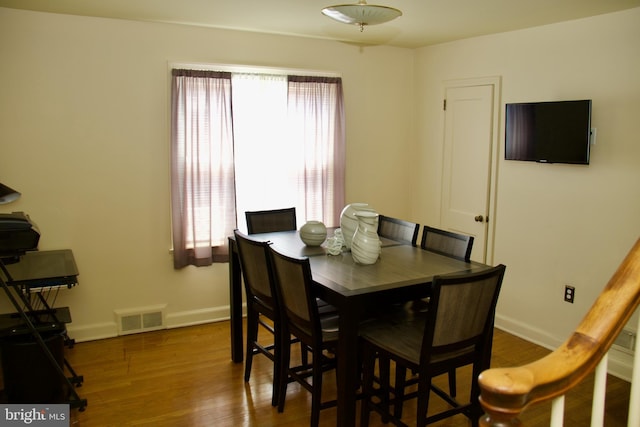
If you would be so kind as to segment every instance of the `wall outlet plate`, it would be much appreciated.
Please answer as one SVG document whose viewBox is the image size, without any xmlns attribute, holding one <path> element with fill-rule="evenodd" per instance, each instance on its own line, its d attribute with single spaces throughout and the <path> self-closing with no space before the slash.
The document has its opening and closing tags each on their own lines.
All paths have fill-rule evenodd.
<svg viewBox="0 0 640 427">
<path fill-rule="evenodd" d="M 570 285 L 565 285 L 564 296 L 564 300 L 565 302 L 574 303 L 575 291 L 575 287 Z"/>
</svg>

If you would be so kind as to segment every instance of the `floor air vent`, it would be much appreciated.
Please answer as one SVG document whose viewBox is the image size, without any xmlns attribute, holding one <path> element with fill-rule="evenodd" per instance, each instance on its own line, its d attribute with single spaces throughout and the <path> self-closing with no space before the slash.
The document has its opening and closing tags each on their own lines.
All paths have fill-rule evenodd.
<svg viewBox="0 0 640 427">
<path fill-rule="evenodd" d="M 613 344 L 618 348 L 628 353 L 634 353 L 635 346 L 637 335 L 632 331 L 627 329 L 623 329 L 620 333 L 616 339 Z"/>
<path fill-rule="evenodd" d="M 164 312 L 166 306 L 156 306 L 135 309 L 121 310 L 116 310 L 115 312 L 119 335 L 123 335 L 156 330 L 165 329 Z"/>
</svg>

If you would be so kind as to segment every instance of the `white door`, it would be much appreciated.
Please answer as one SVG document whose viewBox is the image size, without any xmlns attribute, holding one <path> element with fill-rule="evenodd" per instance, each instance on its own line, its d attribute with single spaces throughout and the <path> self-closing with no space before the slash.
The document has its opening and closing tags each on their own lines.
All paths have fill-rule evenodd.
<svg viewBox="0 0 640 427">
<path fill-rule="evenodd" d="M 474 236 L 474 241 L 471 259 L 480 262 L 491 262 L 493 245 L 490 239 L 493 233 L 492 207 L 495 196 L 492 191 L 495 187 L 495 168 L 497 153 L 497 138 L 499 78 L 468 81 L 448 82 L 445 88 L 445 120 L 441 216 L 442 228 L 452 231 Z"/>
</svg>

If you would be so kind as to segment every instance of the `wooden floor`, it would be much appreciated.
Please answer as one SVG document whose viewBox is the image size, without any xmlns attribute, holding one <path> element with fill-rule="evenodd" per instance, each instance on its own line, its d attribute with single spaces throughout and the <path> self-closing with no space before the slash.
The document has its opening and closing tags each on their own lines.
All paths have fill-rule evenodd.
<svg viewBox="0 0 640 427">
<path fill-rule="evenodd" d="M 249 426 L 303 426 L 309 423 L 310 396 L 308 392 L 295 384 L 289 386 L 284 414 L 280 413 L 270 405 L 272 363 L 260 355 L 254 359 L 254 368 L 249 383 L 243 382 L 243 364 L 234 364 L 230 358 L 229 322 L 152 332 L 77 344 L 74 349 L 66 349 L 66 356 L 77 373 L 84 376 L 84 385 L 76 390 L 89 402 L 84 413 L 72 409 L 71 426 L 83 427 L 164 426 L 170 427 Z M 526 363 L 546 355 L 548 351 L 497 329 L 495 336 L 492 367 L 501 367 Z M 605 427 L 626 426 L 630 384 L 609 375 Z M 590 417 L 592 378 L 588 378 L 584 383 L 567 395 L 565 425 L 571 427 L 588 426 Z M 549 426 L 549 404 L 540 404 L 527 410 L 521 419 L 527 427 Z M 468 421 L 462 415 L 432 425 L 441 427 L 468 426 Z M 321 411 L 321 426 L 335 426 L 335 408 Z M 325 382 L 326 397 L 332 397 L 335 392 L 334 376 L 327 374 Z M 458 372 L 459 382 L 469 381 L 469 372 Z M 382 426 L 380 419 L 375 413 L 372 417 L 372 426 Z M 431 410 L 436 408 L 439 399 L 433 397 Z M 406 414 L 412 413 L 412 406 L 407 406 Z"/>
</svg>

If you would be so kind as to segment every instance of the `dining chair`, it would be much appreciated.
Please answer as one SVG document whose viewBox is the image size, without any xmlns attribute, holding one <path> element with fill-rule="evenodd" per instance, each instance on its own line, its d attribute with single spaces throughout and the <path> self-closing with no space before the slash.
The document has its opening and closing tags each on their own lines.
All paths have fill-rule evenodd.
<svg viewBox="0 0 640 427">
<path fill-rule="evenodd" d="M 296 230 L 296 211 L 295 207 L 281 209 L 256 211 L 246 211 L 245 214 L 248 234 L 252 234 Z M 336 313 L 337 309 L 333 306 L 320 299 L 319 298 L 318 304 L 322 314 Z"/>
<path fill-rule="evenodd" d="M 411 245 L 416 247 L 420 226 L 419 224 L 383 215 L 379 215 L 378 230 L 378 236 L 387 238 Z M 382 370 L 389 369 L 388 361 L 384 360 L 381 360 L 379 365 Z M 388 312 L 386 308 L 382 311 L 387 313 L 395 311 L 397 312 L 398 306 L 394 304 Z M 399 310 L 404 315 L 412 315 L 413 313 L 410 309 L 405 313 Z M 373 313 L 367 317 L 376 317 L 376 314 Z M 381 309 L 376 307 L 376 311 L 380 312 Z"/>
<path fill-rule="evenodd" d="M 454 275 L 438 276 L 433 279 L 430 306 L 425 318 L 409 322 L 398 322 L 391 319 L 379 319 L 361 326 L 363 361 L 363 399 L 361 409 L 361 427 L 368 427 L 371 409 L 379 412 L 384 420 L 388 419 L 397 425 L 406 425 L 401 421 L 403 401 L 417 397 L 417 426 L 423 426 L 460 413 L 468 417 L 476 427 L 482 412 L 479 402 L 479 387 L 477 378 L 481 372 L 490 367 L 495 310 L 505 270 L 504 264 L 481 272 Z M 460 402 L 433 383 L 432 378 L 448 373 L 452 369 L 472 365 L 472 377 L 468 402 Z M 417 390 L 406 392 L 403 374 L 396 380 L 395 387 L 391 391 L 388 378 L 380 378 L 380 387 L 374 388 L 374 366 L 377 358 L 388 358 L 404 371 L 411 370 L 417 373 Z M 433 415 L 428 414 L 431 391 L 446 402 L 450 408 Z M 387 371 L 378 375 L 390 375 Z M 395 408 L 392 414 L 390 410 L 391 405 Z"/>
<path fill-rule="evenodd" d="M 474 237 L 428 226 L 424 226 L 421 242 L 421 248 L 444 255 L 457 258 L 465 261 L 469 261 L 473 245 Z"/>
<path fill-rule="evenodd" d="M 246 211 L 245 214 L 248 234 L 263 233 L 281 231 L 289 231 L 297 229 L 296 215 L 296 211 L 295 207 L 280 209 L 256 211 Z"/>
<path fill-rule="evenodd" d="M 427 226 L 424 225 L 421 242 L 421 248 L 447 256 L 457 258 L 469 262 L 475 237 Z M 424 311 L 428 309 L 428 298 L 426 299 L 413 301 L 410 307 L 412 311 Z M 454 368 L 449 374 L 449 386 L 451 395 L 456 397 L 456 373 Z"/>
<path fill-rule="evenodd" d="M 378 229 L 377 231 L 379 236 L 416 246 L 420 225 L 415 223 L 395 218 L 382 215 L 379 215 Z"/>
<path fill-rule="evenodd" d="M 283 344 L 281 312 L 269 257 L 269 242 L 256 240 L 236 230 L 234 232 L 245 286 L 247 314 L 246 356 L 244 378 L 245 382 L 249 382 L 254 354 L 263 354 L 273 362 L 274 367 L 273 372 L 272 405 L 277 407 L 279 387 L 277 382 L 281 377 L 281 360 L 280 355 L 283 347 L 290 347 Z M 258 340 L 260 326 L 273 335 L 273 344 L 262 345 Z"/>
<path fill-rule="evenodd" d="M 275 281 L 282 303 L 283 321 L 283 334 L 296 336 L 311 351 L 311 364 L 307 363 L 291 366 L 290 353 L 288 347 L 283 348 L 281 363 L 283 368 L 280 372 L 281 377 L 278 382 L 280 387 L 278 411 L 283 412 L 285 404 L 287 384 L 292 381 L 296 381 L 311 393 L 312 401 L 310 426 L 318 426 L 321 409 L 336 406 L 336 400 L 322 402 L 322 382 L 324 373 L 336 368 L 336 349 L 338 337 L 338 315 L 321 316 L 312 287 L 312 278 L 309 258 L 294 258 L 270 248 L 270 256 L 273 267 Z M 307 381 L 311 376 L 311 382 Z"/>
</svg>

